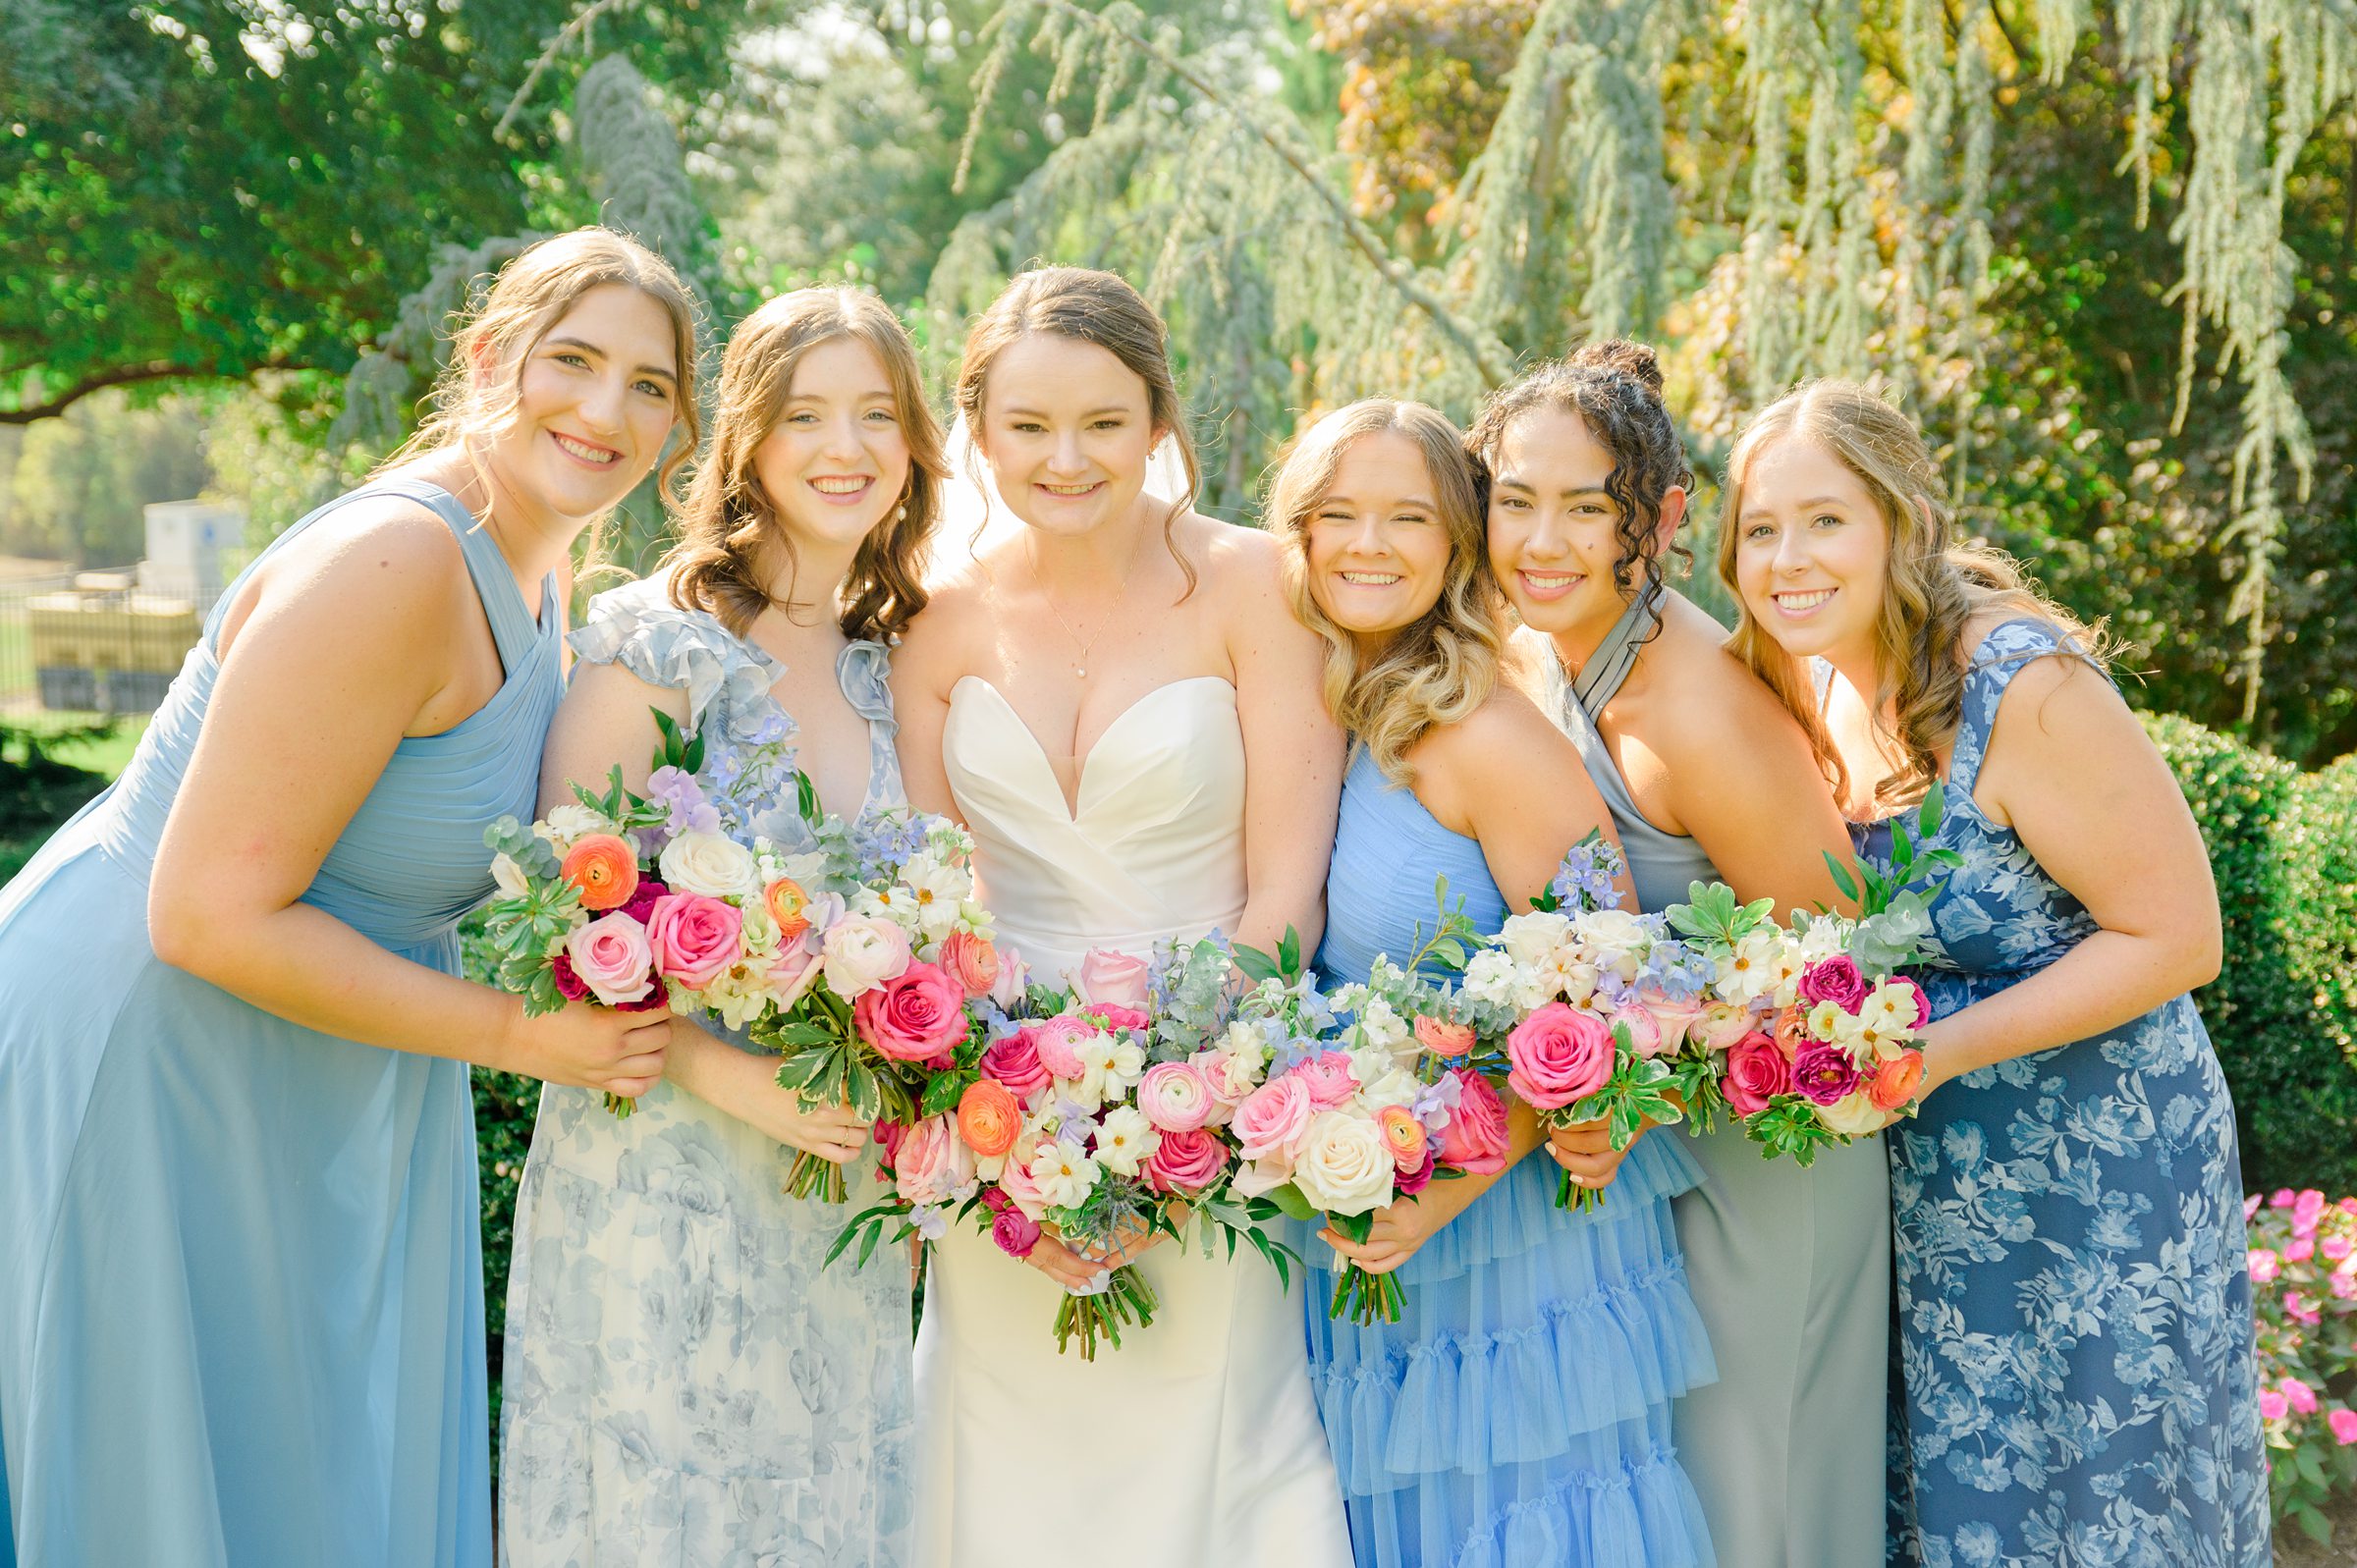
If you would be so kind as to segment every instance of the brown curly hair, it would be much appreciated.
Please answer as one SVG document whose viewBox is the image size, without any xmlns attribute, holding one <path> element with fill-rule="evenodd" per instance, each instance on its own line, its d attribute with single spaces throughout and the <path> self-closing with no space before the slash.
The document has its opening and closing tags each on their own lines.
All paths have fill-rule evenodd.
<svg viewBox="0 0 2357 1568">
<path fill-rule="evenodd" d="M 1739 435 L 1729 458 L 1717 558 L 1718 572 L 1741 611 L 1727 645 L 1775 691 L 1803 726 L 1837 795 L 1847 797 L 1849 778 L 1825 729 L 1809 672 L 1750 613 L 1736 581 L 1739 524 L 1749 467 L 1763 448 L 1787 437 L 1818 446 L 1847 468 L 1868 491 L 1885 524 L 1890 544 L 1876 631 L 1878 689 L 1869 695 L 1877 727 L 1900 743 L 1904 764 L 1876 784 L 1872 801 L 1879 807 L 1902 808 L 1919 799 L 1941 773 L 1937 754 L 1950 742 L 1960 722 L 1966 674 L 1964 642 L 1971 618 L 1993 607 L 2047 621 L 2102 669 L 2115 648 L 2100 623 L 2084 624 L 2048 599 L 2009 557 L 1985 545 L 1958 540 L 1937 462 L 1914 420 L 1866 386 L 1841 379 L 1805 382 L 1758 413 Z M 1895 713 L 1894 730 L 1882 725 L 1885 711 Z"/>
<path fill-rule="evenodd" d="M 1678 434 L 1662 398 L 1663 376 L 1653 350 L 1628 340 L 1613 339 L 1587 344 L 1565 358 L 1542 363 L 1487 397 L 1466 436 L 1466 447 L 1487 475 L 1507 432 L 1518 418 L 1543 407 L 1576 414 L 1614 460 L 1604 486 L 1617 513 L 1616 530 L 1619 546 L 1615 577 L 1624 596 L 1657 590 L 1665 578 L 1658 523 L 1667 492 L 1673 486 L 1690 492 L 1694 479 Z M 1672 541 L 1667 552 L 1690 562 L 1690 552 Z"/>
<path fill-rule="evenodd" d="M 878 297 L 862 290 L 837 287 L 802 289 L 770 300 L 738 325 L 725 353 L 717 391 L 712 447 L 695 472 L 678 518 L 679 540 L 660 565 L 671 573 L 670 596 L 680 608 L 706 610 L 740 637 L 774 601 L 765 586 L 760 556 L 774 549 L 793 561 L 793 544 L 753 472 L 753 457 L 777 426 L 803 355 L 824 343 L 849 338 L 868 346 L 886 371 L 898 420 L 910 453 L 910 469 L 901 504 L 861 541 L 843 587 L 839 625 L 851 638 L 887 640 L 898 634 L 928 601 L 921 580 L 925 552 L 939 515 L 946 469 L 943 433 L 925 399 L 916 354 L 902 322 Z"/>
</svg>

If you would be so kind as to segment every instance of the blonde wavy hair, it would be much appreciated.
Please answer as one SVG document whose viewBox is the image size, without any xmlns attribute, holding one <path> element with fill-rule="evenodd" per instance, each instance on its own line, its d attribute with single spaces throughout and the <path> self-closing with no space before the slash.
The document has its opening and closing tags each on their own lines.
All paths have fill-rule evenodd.
<svg viewBox="0 0 2357 1568">
<path fill-rule="evenodd" d="M 1431 730 L 1468 718 L 1495 691 L 1505 666 L 1507 634 L 1504 597 L 1491 571 L 1486 545 L 1486 498 L 1481 470 L 1465 450 L 1462 434 L 1444 414 L 1420 403 L 1369 398 L 1325 414 L 1298 435 L 1276 468 L 1264 505 L 1264 521 L 1283 543 L 1288 589 L 1295 617 L 1327 642 L 1323 693 L 1331 714 L 1392 781 L 1405 785 L 1414 776 L 1404 754 Z M 1366 659 L 1318 604 L 1310 588 L 1307 531 L 1349 448 L 1361 439 L 1388 431 L 1408 439 L 1422 455 L 1451 550 L 1441 592 L 1430 610 Z"/>
<path fill-rule="evenodd" d="M 455 450 L 464 454 L 488 497 L 496 494 L 479 443 L 502 432 L 519 414 L 522 365 L 541 341 L 584 295 L 613 284 L 635 289 L 663 306 L 672 326 L 677 383 L 674 400 L 674 440 L 656 466 L 657 487 L 666 506 L 672 504 L 678 472 L 697 449 L 701 428 L 697 382 L 696 302 L 668 261 L 617 229 L 589 226 L 537 242 L 515 256 L 486 285 L 474 289 L 453 331 L 451 359 L 435 380 L 429 415 L 408 439 L 372 470 L 372 477 L 413 460 Z"/>
<path fill-rule="evenodd" d="M 1781 647 L 1745 605 L 1736 577 L 1741 516 L 1750 467 L 1761 451 L 1781 439 L 1807 441 L 1833 456 L 1864 485 L 1882 517 L 1890 542 L 1876 630 L 1878 683 L 1870 698 L 1878 730 L 1897 741 L 1904 760 L 1898 769 L 1875 784 L 1875 806 L 1896 810 L 1917 801 L 1940 775 L 1939 753 L 1951 741 L 1961 719 L 1969 622 L 1991 608 L 2045 620 L 2103 669 L 2113 649 L 2101 624 L 2084 624 L 2046 597 L 2008 556 L 1982 544 L 1958 539 L 1939 468 L 1915 421 L 1863 384 L 1822 379 L 1803 383 L 1756 415 L 1740 433 L 1729 460 L 1718 546 L 1718 572 L 1740 611 L 1727 646 L 1773 689 L 1802 725 L 1836 794 L 1846 799 L 1851 781 L 1824 726 L 1809 669 Z"/>
<path fill-rule="evenodd" d="M 915 351 L 902 322 L 878 297 L 862 290 L 835 287 L 798 290 L 768 301 L 738 325 L 723 357 L 710 450 L 698 465 L 676 522 L 680 538 L 657 569 L 670 572 L 670 597 L 682 608 L 707 611 L 741 637 L 773 600 L 765 584 L 779 554 L 790 567 L 795 559 L 793 540 L 753 471 L 756 453 L 777 427 L 803 356 L 822 344 L 850 338 L 868 347 L 884 369 L 911 463 L 899 505 L 862 540 L 841 589 L 840 626 L 848 637 L 886 640 L 900 632 L 928 601 L 921 583 L 926 549 L 939 517 L 946 467 L 943 432 L 927 403 Z"/>
</svg>

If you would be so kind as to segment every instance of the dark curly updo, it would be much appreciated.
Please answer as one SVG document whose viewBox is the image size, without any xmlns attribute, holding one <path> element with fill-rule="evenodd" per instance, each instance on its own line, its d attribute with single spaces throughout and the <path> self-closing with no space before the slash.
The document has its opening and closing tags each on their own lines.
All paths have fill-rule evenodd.
<svg viewBox="0 0 2357 1568">
<path fill-rule="evenodd" d="M 1508 429 L 1521 417 L 1540 408 L 1575 413 L 1615 460 L 1604 487 L 1617 510 L 1617 531 L 1620 549 L 1616 570 L 1621 592 L 1631 596 L 1660 587 L 1664 574 L 1658 525 L 1665 494 L 1673 486 L 1691 491 L 1694 479 L 1678 435 L 1662 398 L 1663 376 L 1654 351 L 1632 341 L 1614 339 L 1587 344 L 1563 359 L 1544 362 L 1488 397 L 1466 436 L 1467 449 L 1488 474 Z M 1666 552 L 1690 563 L 1690 551 L 1672 541 Z"/>
</svg>

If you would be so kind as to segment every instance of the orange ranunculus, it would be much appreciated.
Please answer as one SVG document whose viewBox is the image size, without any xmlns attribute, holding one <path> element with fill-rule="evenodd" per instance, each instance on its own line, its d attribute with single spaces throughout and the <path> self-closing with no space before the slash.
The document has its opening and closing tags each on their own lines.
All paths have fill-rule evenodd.
<svg viewBox="0 0 2357 1568">
<path fill-rule="evenodd" d="M 1886 1111 L 1898 1111 L 1915 1098 L 1922 1086 L 1926 1073 L 1926 1065 L 1921 1052 L 1909 1050 L 1880 1064 L 1869 1085 L 1870 1098 L 1877 1108 Z"/>
<path fill-rule="evenodd" d="M 1453 1058 L 1464 1055 L 1475 1043 L 1475 1032 L 1471 1026 L 1436 1016 L 1419 1014 L 1413 1021 L 1413 1035 L 1428 1053 L 1443 1058 Z"/>
<path fill-rule="evenodd" d="M 1378 1114 L 1377 1121 L 1387 1149 L 1393 1157 L 1397 1170 L 1411 1173 L 1423 1167 L 1428 1148 L 1428 1132 L 1414 1114 L 1403 1107 L 1387 1106 Z"/>
<path fill-rule="evenodd" d="M 1772 1033 L 1775 1043 L 1788 1062 L 1796 1059 L 1800 1048 L 1811 1040 L 1806 1023 L 1806 1010 L 1798 1007 L 1787 1007 L 1776 1014 L 1773 1021 Z"/>
<path fill-rule="evenodd" d="M 993 1157 L 1006 1155 L 1017 1140 L 1022 1120 L 1022 1109 L 1013 1093 L 995 1079 L 981 1078 L 966 1087 L 957 1109 L 957 1124 L 960 1137 L 978 1156 Z"/>
<path fill-rule="evenodd" d="M 808 931 L 809 923 L 803 912 L 810 900 L 806 891 L 792 879 L 780 878 L 767 885 L 764 893 L 766 909 L 779 926 L 781 943 L 790 943 L 797 940 Z"/>
<path fill-rule="evenodd" d="M 561 865 L 561 877 L 577 888 L 583 908 L 600 911 L 618 908 L 629 900 L 639 882 L 634 846 L 623 838 L 608 834 L 591 834 L 578 838 Z"/>
</svg>

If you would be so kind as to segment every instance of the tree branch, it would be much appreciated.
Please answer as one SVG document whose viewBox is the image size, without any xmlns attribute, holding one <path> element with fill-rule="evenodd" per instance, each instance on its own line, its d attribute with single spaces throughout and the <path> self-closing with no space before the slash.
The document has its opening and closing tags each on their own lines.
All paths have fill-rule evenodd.
<svg viewBox="0 0 2357 1568">
<path fill-rule="evenodd" d="M 242 380 L 263 370 L 307 371 L 333 368 L 315 363 L 275 357 L 240 370 L 222 370 L 163 360 L 115 367 L 93 373 L 68 387 L 63 393 L 42 403 L 12 408 L 0 408 L 0 426 L 27 425 L 64 413 L 72 405 L 92 394 L 107 388 L 164 380 Z"/>
<path fill-rule="evenodd" d="M 1512 374 L 1511 364 L 1500 354 L 1502 346 L 1482 342 L 1483 336 L 1422 286 L 1297 152 L 1192 68 L 1152 41 L 1069 0 L 1038 0 L 1042 4 L 1091 26 L 1147 56 L 1258 139 L 1309 188 L 1360 253 L 1398 294 L 1424 315 L 1472 363 L 1490 388 L 1504 384 Z"/>
<path fill-rule="evenodd" d="M 569 43 L 599 15 L 621 4 L 625 0 L 592 0 L 579 13 L 551 38 L 528 71 L 524 80 L 506 107 L 494 130 L 495 138 L 505 139 L 514 120 L 529 99 L 540 78 Z"/>
</svg>

